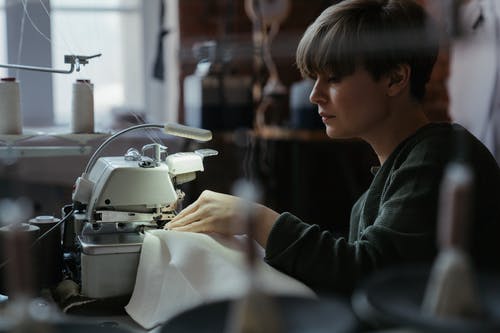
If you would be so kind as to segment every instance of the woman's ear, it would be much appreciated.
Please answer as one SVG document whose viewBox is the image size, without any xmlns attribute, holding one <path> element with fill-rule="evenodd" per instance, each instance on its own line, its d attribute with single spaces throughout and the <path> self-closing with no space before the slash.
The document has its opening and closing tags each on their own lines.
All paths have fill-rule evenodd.
<svg viewBox="0 0 500 333">
<path fill-rule="evenodd" d="M 388 78 L 388 87 L 387 94 L 390 96 L 396 96 L 407 88 L 409 89 L 411 73 L 411 67 L 407 64 L 399 64 L 387 74 Z"/>
</svg>

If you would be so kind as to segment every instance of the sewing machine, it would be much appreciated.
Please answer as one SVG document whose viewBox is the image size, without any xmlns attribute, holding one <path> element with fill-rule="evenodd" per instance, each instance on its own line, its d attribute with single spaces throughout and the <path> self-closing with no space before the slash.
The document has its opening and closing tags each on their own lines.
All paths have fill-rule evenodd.
<svg viewBox="0 0 500 333">
<path fill-rule="evenodd" d="M 217 151 L 209 149 L 202 149 L 191 152 L 184 152 L 166 155 L 166 147 L 156 143 L 143 146 L 141 152 L 135 149 L 129 149 L 124 156 L 102 157 L 89 164 L 82 176 L 78 178 L 73 195 L 73 202 L 81 208 L 74 213 L 75 232 L 81 255 L 81 294 L 94 298 L 110 297 L 131 294 L 134 286 L 144 231 L 153 228 L 160 228 L 175 216 L 175 210 L 185 194 L 175 186 L 194 180 L 197 172 L 203 171 L 203 157 L 217 155 Z M 181 128 L 181 133 L 170 133 L 175 135 L 201 139 L 195 135 L 184 135 L 192 129 L 176 124 L 175 129 Z M 146 156 L 151 149 L 153 156 Z M 204 138 L 211 137 L 211 133 Z"/>
</svg>

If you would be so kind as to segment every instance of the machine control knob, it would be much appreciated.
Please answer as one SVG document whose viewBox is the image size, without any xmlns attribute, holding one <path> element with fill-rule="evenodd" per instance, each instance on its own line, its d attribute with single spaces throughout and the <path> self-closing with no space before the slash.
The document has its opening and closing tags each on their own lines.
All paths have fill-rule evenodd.
<svg viewBox="0 0 500 333">
<path fill-rule="evenodd" d="M 140 161 L 141 159 L 141 155 L 139 151 L 137 149 L 133 148 L 129 148 L 124 156 L 125 160 L 130 161 Z"/>
</svg>

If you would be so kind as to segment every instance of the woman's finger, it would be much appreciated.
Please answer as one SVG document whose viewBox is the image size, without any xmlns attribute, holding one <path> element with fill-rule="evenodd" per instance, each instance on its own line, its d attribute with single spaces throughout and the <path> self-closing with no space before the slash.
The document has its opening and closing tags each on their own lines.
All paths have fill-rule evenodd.
<svg viewBox="0 0 500 333">
<path fill-rule="evenodd" d="M 209 232 L 212 230 L 208 230 L 207 226 L 204 220 L 199 220 L 201 221 L 196 221 L 186 225 L 170 228 L 170 230 L 188 232 L 195 232 L 200 233 Z"/>
<path fill-rule="evenodd" d="M 164 228 L 166 229 L 170 229 L 187 225 L 201 219 L 201 217 L 200 210 L 195 210 L 194 212 L 185 214 L 182 216 L 179 215 L 174 219 L 167 223 Z"/>
<path fill-rule="evenodd" d="M 176 215 L 172 220 L 172 221 L 176 221 L 181 218 L 189 214 L 191 214 L 197 210 L 199 208 L 198 201 L 195 201 L 189 205 Z"/>
</svg>

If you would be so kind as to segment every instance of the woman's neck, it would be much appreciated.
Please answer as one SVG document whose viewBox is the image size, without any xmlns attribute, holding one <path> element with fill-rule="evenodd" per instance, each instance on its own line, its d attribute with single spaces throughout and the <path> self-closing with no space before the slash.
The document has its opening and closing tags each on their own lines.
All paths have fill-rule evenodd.
<svg viewBox="0 0 500 333">
<path fill-rule="evenodd" d="M 381 127 L 377 129 L 376 133 L 372 133 L 365 138 L 364 139 L 371 145 L 378 157 L 381 166 L 383 164 L 398 145 L 407 138 L 415 133 L 419 129 L 430 122 L 423 112 L 420 106 L 413 108 L 396 110 L 394 113 L 395 116 L 387 120 Z"/>
</svg>

